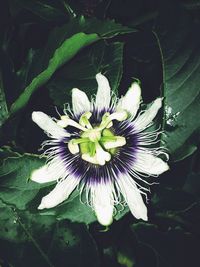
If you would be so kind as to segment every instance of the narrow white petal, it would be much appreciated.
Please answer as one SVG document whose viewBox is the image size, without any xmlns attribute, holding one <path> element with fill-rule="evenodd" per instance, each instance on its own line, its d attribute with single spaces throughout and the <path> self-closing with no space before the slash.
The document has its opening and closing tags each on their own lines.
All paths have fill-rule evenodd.
<svg viewBox="0 0 200 267">
<path fill-rule="evenodd" d="M 57 178 L 60 178 L 56 176 L 55 177 L 54 173 L 49 172 L 47 165 L 46 165 L 42 166 L 42 167 L 38 169 L 33 171 L 30 178 L 33 181 L 39 183 L 45 183 L 57 180 Z"/>
<path fill-rule="evenodd" d="M 59 139 L 68 136 L 70 136 L 61 126 L 57 125 L 57 123 L 52 120 L 48 115 L 42 112 L 38 111 L 34 111 L 32 114 L 32 120 L 42 129 L 49 134 L 54 138 L 58 138 Z"/>
<path fill-rule="evenodd" d="M 51 208 L 56 206 L 66 200 L 75 188 L 79 182 L 79 180 L 69 176 L 63 181 L 58 183 L 55 187 L 49 194 L 42 198 L 41 204 L 39 205 L 38 209 Z"/>
<path fill-rule="evenodd" d="M 91 111 L 90 110 L 90 102 L 86 94 L 82 91 L 76 88 L 75 88 L 73 89 L 72 90 L 72 103 L 73 111 L 75 115 L 79 115 L 85 112 Z"/>
<path fill-rule="evenodd" d="M 120 189 L 129 207 L 132 214 L 138 219 L 142 219 L 145 221 L 147 221 L 148 220 L 147 215 L 147 210 L 146 205 L 145 205 L 140 192 L 136 184 L 132 178 L 127 174 L 118 178 L 120 179 L 117 181 Z"/>
<path fill-rule="evenodd" d="M 142 130 L 149 126 L 150 124 L 153 120 L 157 114 L 162 105 L 162 98 L 157 98 L 145 112 L 137 118 L 135 122 L 135 126 L 138 130 Z"/>
<path fill-rule="evenodd" d="M 139 171 L 139 172 L 151 175 L 159 175 L 168 170 L 169 170 L 169 168 L 168 164 L 161 159 L 151 154 L 150 154 L 143 152 L 138 152 L 136 156 L 136 161 L 134 164 L 133 168 L 137 171 Z"/>
<path fill-rule="evenodd" d="M 98 82 L 98 87 L 96 97 L 95 107 L 99 110 L 108 109 L 110 104 L 111 96 L 111 92 L 110 86 L 108 80 L 105 76 L 100 73 L 99 72 L 96 76 L 97 84 Z"/>
<path fill-rule="evenodd" d="M 134 82 L 128 90 L 125 96 L 120 99 L 116 108 L 116 110 L 125 110 L 134 118 L 139 108 L 141 96 L 141 89 L 138 83 Z"/>
<path fill-rule="evenodd" d="M 65 166 L 61 160 L 55 156 L 48 164 L 43 166 L 38 169 L 33 171 L 30 178 L 33 181 L 39 183 L 45 183 L 55 181 L 66 176 L 67 175 Z"/>
<path fill-rule="evenodd" d="M 92 204 L 94 208 L 99 223 L 106 226 L 111 224 L 113 220 L 113 210 L 114 206 L 112 192 L 112 187 L 109 183 L 107 184 L 102 184 L 96 185 L 91 188 Z"/>
</svg>

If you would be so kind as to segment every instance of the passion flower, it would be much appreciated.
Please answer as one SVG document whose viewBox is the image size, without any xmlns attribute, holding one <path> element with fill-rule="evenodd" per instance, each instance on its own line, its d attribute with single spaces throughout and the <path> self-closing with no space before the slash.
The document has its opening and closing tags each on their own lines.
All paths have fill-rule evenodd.
<svg viewBox="0 0 200 267">
<path fill-rule="evenodd" d="M 31 174 L 31 179 L 36 182 L 41 183 L 57 181 L 55 188 L 47 195 L 43 197 L 38 209 L 51 208 L 56 206 L 68 198 L 79 183 L 82 193 L 85 191 L 87 202 L 94 210 L 98 220 L 103 225 L 108 225 L 112 223 L 114 211 L 114 206 L 120 203 L 127 203 L 133 215 L 138 219 L 147 220 L 147 209 L 142 197 L 149 189 L 142 184 L 150 184 L 144 179 L 148 176 L 157 176 L 169 169 L 168 164 L 159 157 L 162 154 L 167 156 L 162 148 L 154 146 L 157 142 L 159 131 L 144 131 L 154 122 L 152 122 L 162 105 L 162 98 L 157 98 L 150 106 L 147 110 L 138 113 L 141 100 L 141 90 L 139 84 L 135 81 L 124 96 L 119 99 L 111 92 L 109 82 L 105 76 L 100 73 L 96 75 L 98 86 L 96 97 L 90 101 L 84 92 L 76 88 L 72 90 L 72 109 L 68 106 L 64 109 L 63 113 L 58 120 L 51 118 L 43 112 L 37 111 L 33 112 L 32 117 L 33 121 L 50 136 L 51 140 L 45 141 L 44 146 L 50 146 L 43 154 L 48 157 L 45 165 Z"/>
</svg>

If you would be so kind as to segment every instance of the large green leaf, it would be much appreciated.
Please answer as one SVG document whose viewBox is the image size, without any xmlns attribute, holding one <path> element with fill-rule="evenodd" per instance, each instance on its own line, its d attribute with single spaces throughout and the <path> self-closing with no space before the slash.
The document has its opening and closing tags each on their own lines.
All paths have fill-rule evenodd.
<svg viewBox="0 0 200 267">
<path fill-rule="evenodd" d="M 67 260 L 68 266 L 80 266 L 91 265 L 94 260 L 98 267 L 96 247 L 84 226 L 74 225 L 64 222 L 56 222 L 67 218 L 73 221 L 80 221 L 84 222 L 88 220 L 90 215 L 93 216 L 93 221 L 96 219 L 89 208 L 80 203 L 79 199 L 74 201 L 73 197 L 69 199 L 69 204 L 66 208 L 65 213 L 70 213 L 66 216 L 57 216 L 51 213 L 51 216 L 42 216 L 37 210 L 37 206 L 40 201 L 42 196 L 52 189 L 48 184 L 40 185 L 29 180 L 32 171 L 44 164 L 44 160 L 41 160 L 38 156 L 29 154 L 21 155 L 3 147 L 0 151 L 1 168 L 0 173 L 0 207 L 1 217 L 0 224 L 1 228 L 0 241 L 0 246 L 4 245 L 4 249 L 0 253 L 1 258 L 8 259 L 7 246 L 14 252 L 9 255 L 10 262 L 18 264 L 23 258 L 23 264 L 18 266 L 26 266 L 29 259 L 33 257 L 29 266 L 43 265 L 41 266 L 54 266 L 54 264 L 59 264 L 59 266 L 65 266 Z M 42 187 L 46 187 L 39 195 L 37 194 Z M 78 257 L 75 256 L 81 247 L 81 251 Z M 60 207 L 58 207 L 58 215 Z"/>
<path fill-rule="evenodd" d="M 40 214 L 44 216 L 54 216 L 57 220 L 61 221 L 59 220 L 67 219 L 73 222 L 77 222 L 81 223 L 90 224 L 96 221 L 97 220 L 95 214 L 94 210 L 90 207 L 83 201 L 84 197 L 84 191 L 82 197 L 80 196 L 80 192 L 76 189 L 67 200 L 54 208 L 43 210 L 45 211 L 40 211 Z M 119 205 L 115 208 L 117 208 L 117 212 L 115 215 L 114 219 L 118 220 L 122 218 L 123 216 L 129 212 L 129 210 L 127 206 L 123 208 L 121 207 L 123 206 Z"/>
<path fill-rule="evenodd" d="M 65 65 L 61 70 L 57 72 L 51 81 L 47 85 L 50 89 L 50 94 L 55 104 L 63 108 L 63 104 L 71 101 L 71 89 L 75 87 L 85 91 L 89 97 L 96 93 L 97 87 L 95 76 L 99 72 L 104 73 L 109 80 L 111 87 L 114 92 L 117 92 L 121 78 L 122 74 L 123 45 L 122 43 L 111 43 L 110 45 L 106 45 L 103 41 L 97 43 L 93 45 L 82 53 L 79 57 L 75 57 L 70 63 Z"/>
<path fill-rule="evenodd" d="M 124 27 L 119 24 L 117 24 L 113 21 L 108 21 L 102 22 L 95 19 L 87 20 L 83 18 L 73 20 L 68 24 L 54 31 L 50 38 L 45 51 L 44 55 L 41 60 L 38 64 L 39 65 L 38 69 L 40 70 L 23 92 L 12 105 L 10 111 L 11 115 L 15 113 L 26 105 L 29 100 L 31 96 L 37 89 L 43 85 L 50 79 L 57 69 L 63 65 L 78 53 L 82 49 L 87 46 L 97 41 L 101 38 L 110 38 L 116 35 L 129 32 L 133 32 L 134 30 Z"/>
<path fill-rule="evenodd" d="M 166 132 L 162 135 L 162 139 L 172 156 L 173 160 L 180 160 L 191 154 L 195 151 L 198 140 L 195 136 L 199 131 L 200 121 L 198 118 L 200 111 L 200 86 L 199 88 L 200 78 L 199 74 L 200 70 L 200 41 L 197 37 L 199 34 L 199 22 L 195 22 L 189 15 L 184 13 L 180 8 L 173 5 L 170 5 L 164 9 L 165 14 L 170 14 L 170 20 L 166 18 L 166 15 L 162 14 L 162 18 L 159 21 L 159 25 L 156 30 L 157 34 L 157 38 L 162 58 L 163 72 L 163 82 L 165 114 L 163 120 L 163 130 Z"/>
<path fill-rule="evenodd" d="M 68 39 L 63 42 L 60 47 L 56 49 L 53 56 L 50 60 L 47 68 L 40 73 L 39 75 L 34 78 L 30 84 L 26 87 L 24 91 L 19 97 L 12 105 L 10 110 L 11 114 L 15 113 L 26 105 L 34 91 L 48 81 L 56 70 L 66 62 L 72 58 L 75 54 L 79 52 L 79 50 L 88 45 L 98 40 L 99 38 L 96 33 L 92 34 L 86 34 L 82 32 L 78 32 L 80 33 L 75 34 Z"/>
<path fill-rule="evenodd" d="M 2 162 L 0 170 L 0 197 L 4 202 L 12 205 L 20 209 L 25 209 L 27 205 L 36 195 L 41 187 L 42 186 L 29 180 L 31 172 L 35 169 L 39 168 L 45 162 L 35 155 L 27 154 L 21 155 L 17 153 L 13 153 L 6 150 L 0 149 L 1 162 Z"/>
<path fill-rule="evenodd" d="M 64 40 L 79 32 L 83 32 L 89 34 L 95 33 L 102 39 L 108 39 L 120 34 L 124 34 L 133 32 L 137 31 L 135 29 L 129 28 L 118 23 L 117 23 L 113 20 L 104 20 L 102 21 L 95 18 L 91 18 L 87 19 L 83 17 L 72 19 L 71 22 L 61 27 L 57 27 L 50 32 L 49 38 L 41 59 L 43 67 L 47 66 L 49 60 L 52 56 L 55 50 L 61 45 Z"/>
<path fill-rule="evenodd" d="M 79 192 L 75 190 L 71 195 L 68 200 L 62 203 L 58 206 L 54 208 L 45 210 L 40 212 L 40 214 L 44 216 L 49 215 L 53 216 L 58 220 L 68 219 L 69 220 L 73 222 L 77 222 L 82 223 L 89 224 L 97 220 L 96 219 L 96 218 L 93 210 L 88 206 L 84 203 L 81 202 Z"/>
<path fill-rule="evenodd" d="M 0 247 L 1 245 L 0 257 L 5 260 L 9 259 L 10 262 L 14 264 L 14 266 L 65 266 L 99 266 L 96 245 L 88 232 L 87 228 L 83 225 L 77 224 L 72 224 L 66 221 L 56 222 L 53 216 L 39 216 L 36 214 L 32 214 L 27 211 L 20 211 L 15 209 L 10 206 L 0 202 L 1 221 L 0 222 L 1 231 L 0 236 Z M 9 247 L 9 251 L 7 250 L 7 246 Z"/>
</svg>

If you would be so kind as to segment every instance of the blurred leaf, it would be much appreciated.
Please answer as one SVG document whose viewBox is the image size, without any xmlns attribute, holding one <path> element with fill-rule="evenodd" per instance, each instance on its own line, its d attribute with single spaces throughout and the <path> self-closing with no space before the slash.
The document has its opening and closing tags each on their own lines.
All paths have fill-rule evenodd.
<svg viewBox="0 0 200 267">
<path fill-rule="evenodd" d="M 179 190 L 158 187 L 156 191 L 152 198 L 152 202 L 155 207 L 157 211 L 182 211 L 186 209 L 192 205 L 196 202 L 196 198 L 192 195 L 186 192 Z"/>
<path fill-rule="evenodd" d="M 19 97 L 12 105 L 10 110 L 11 114 L 14 114 L 25 106 L 36 89 L 41 86 L 50 79 L 54 72 L 61 66 L 66 62 L 72 58 L 79 50 L 88 45 L 98 40 L 98 36 L 95 34 L 91 34 L 87 35 L 83 33 L 77 33 L 70 38 L 64 41 L 60 47 L 56 50 L 53 56 L 49 62 L 49 64 L 47 68 L 32 80 L 32 82 L 26 87 L 24 91 Z"/>
<path fill-rule="evenodd" d="M 82 267 L 89 266 L 93 266 L 97 267 L 101 265 L 99 265 L 98 253 L 96 245 L 89 233 L 87 229 L 84 225 L 74 224 L 70 224 L 64 221 L 57 223 L 56 229 L 54 233 L 55 236 L 53 240 L 53 243 L 49 252 L 51 256 L 52 261 L 58 266 L 65 266 L 74 267 L 78 266 Z"/>
<path fill-rule="evenodd" d="M 158 191 L 152 198 L 152 203 L 154 207 L 155 211 L 154 217 L 159 220 L 161 225 L 165 225 L 176 226 L 177 224 L 191 232 L 191 233 L 200 234 L 199 228 L 200 218 L 200 205 L 199 198 L 191 192 L 185 192 L 189 188 L 184 185 L 183 190 L 162 189 Z"/>
<path fill-rule="evenodd" d="M 185 183 L 183 187 L 183 190 L 187 192 L 195 195 L 200 199 L 200 173 L 190 173 L 187 178 Z"/>
<path fill-rule="evenodd" d="M 10 50 L 8 48 L 9 40 L 4 40 L 1 45 L 0 50 L 0 59 L 1 79 L 1 84 L 2 84 L 8 109 L 9 110 L 11 104 L 18 95 L 20 91 L 20 87 L 21 85 L 19 80 L 15 71 L 14 63 L 12 59 Z M 15 47 L 15 44 L 12 44 L 12 47 Z M 17 47 L 15 52 L 16 54 L 17 49 Z M 6 39 L 6 37 L 3 38 Z"/>
<path fill-rule="evenodd" d="M 36 195 L 41 187 L 42 186 L 29 180 L 31 172 L 35 169 L 39 168 L 40 166 L 44 164 L 44 161 L 39 158 L 38 156 L 29 154 L 20 155 L 20 154 L 10 152 L 0 149 L 0 158 L 4 157 L 4 160 L 1 160 L 2 164 L 0 170 L 0 199 L 7 203 L 12 205 L 20 209 L 25 209 L 28 202 L 30 202 Z"/>
<path fill-rule="evenodd" d="M 91 266 L 94 261 L 97 267 L 98 265 L 98 256 L 96 246 L 84 225 L 72 224 L 65 221 L 60 222 L 56 222 L 53 216 L 40 216 L 37 214 L 32 214 L 27 211 L 20 212 L 5 204 L 0 202 L 1 219 L 0 224 L 1 228 L 0 239 L 0 245 L 5 244 L 1 249 L 0 254 L 3 259 L 9 259 L 10 262 L 13 262 L 14 266 L 62 266 L 74 266 Z"/>
<path fill-rule="evenodd" d="M 180 160 L 191 154 L 196 150 L 196 146 L 199 140 L 195 136 L 199 133 L 200 121 L 196 119 L 198 118 L 200 111 L 200 89 L 199 85 L 200 59 L 200 40 L 196 38 L 199 32 L 199 22 L 194 22 L 188 14 L 182 11 L 180 7 L 172 5 L 164 8 L 164 13 L 158 23 L 156 31 L 158 35 L 157 38 L 162 58 L 163 70 L 164 94 L 165 115 L 163 121 L 163 129 L 165 132 L 162 136 L 162 140 L 166 145 L 172 155 L 173 160 Z M 166 18 L 170 13 L 170 20 Z"/>
<path fill-rule="evenodd" d="M 8 112 L 7 105 L 5 97 L 4 88 L 2 78 L 1 68 L 0 70 L 0 126 L 2 125 L 5 120 L 6 120 L 8 116 Z"/>
<path fill-rule="evenodd" d="M 135 261 L 133 260 L 128 256 L 124 253 L 120 252 L 119 252 L 117 256 L 117 257 L 119 264 L 123 265 L 121 266 L 131 267 L 135 266 Z"/>
<path fill-rule="evenodd" d="M 17 210 L 11 206 L 4 203 L 0 201 L 1 220 L 0 222 L 1 226 L 0 239 L 2 239 L 13 242 L 18 243 L 27 241 L 31 241 L 29 237 L 20 224 L 21 220 L 22 220 L 26 227 L 27 231 L 31 234 L 40 230 L 43 235 L 45 236 L 46 232 L 50 231 L 52 224 L 55 223 L 55 219 L 51 216 L 38 216 L 38 214 L 32 214 L 27 211 L 19 212 L 21 211 Z"/>
<path fill-rule="evenodd" d="M 81 19 L 77 19 L 73 20 L 66 26 L 58 29 L 59 37 L 55 38 L 54 34 L 50 38 L 51 41 L 54 35 L 54 42 L 51 42 L 50 49 L 46 49 L 46 52 L 42 60 L 42 64 L 38 65 L 43 66 L 42 70 L 32 81 L 25 89 L 24 91 L 12 105 L 10 111 L 11 115 L 15 113 L 26 105 L 29 100 L 31 96 L 35 91 L 49 80 L 56 70 L 68 61 L 74 56 L 83 48 L 97 41 L 101 38 L 110 38 L 118 34 L 120 34 L 135 31 L 133 30 L 122 26 L 111 21 L 104 21 L 103 23 L 95 19 L 87 20 L 82 17 Z M 65 34 L 63 34 L 63 29 L 64 31 Z M 90 34 L 87 32 L 91 32 Z"/>
<path fill-rule="evenodd" d="M 137 31 L 134 29 L 132 29 L 115 22 L 114 20 L 99 20 L 95 18 L 91 18 L 87 19 L 82 16 L 83 17 L 77 18 L 75 18 L 68 23 L 69 24 L 64 25 L 61 27 L 57 27 L 50 33 L 48 41 L 41 58 L 42 68 L 46 67 L 55 50 L 62 44 L 64 40 L 79 32 L 83 32 L 89 34 L 96 33 L 100 38 L 104 39 L 111 38 L 117 35 L 122 34 L 131 33 Z"/>
<path fill-rule="evenodd" d="M 110 45 L 106 45 L 103 41 L 93 45 L 82 53 L 79 57 L 76 57 L 55 74 L 52 80 L 47 85 L 50 90 L 50 94 L 55 104 L 63 108 L 63 104 L 67 102 L 71 102 L 71 88 L 78 88 L 83 90 L 90 96 L 97 92 L 97 85 L 95 77 L 97 73 L 101 72 L 106 75 L 109 80 L 111 87 L 114 92 L 117 92 L 122 75 L 123 43 L 111 43 Z"/>
<path fill-rule="evenodd" d="M 30 80 L 31 72 L 35 71 L 32 68 L 33 65 L 36 64 L 35 60 L 37 59 L 38 61 L 38 52 L 37 52 L 32 49 L 31 48 L 28 52 L 27 57 L 25 60 L 25 61 L 21 68 L 18 70 L 17 75 L 19 79 L 21 82 L 21 89 L 26 87 L 26 85 L 30 82 L 29 78 Z"/>
<path fill-rule="evenodd" d="M 166 231 L 160 230 L 156 225 L 144 223 L 139 223 L 132 225 L 132 230 L 138 241 L 140 245 L 153 252 L 155 256 L 154 264 L 151 262 L 146 262 L 142 258 L 138 263 L 145 267 L 151 266 L 160 267 L 165 267 L 180 266 L 184 267 L 191 266 L 196 266 L 196 264 L 199 260 L 199 249 L 198 251 L 199 244 L 199 240 L 195 239 L 197 238 L 189 233 L 188 233 L 177 227 L 176 229 L 170 229 Z"/>
<path fill-rule="evenodd" d="M 50 21 L 60 21 L 65 20 L 65 22 L 68 18 L 68 14 L 62 10 L 62 5 L 60 4 L 59 6 L 59 1 L 42 0 L 38 1 L 37 0 L 33 2 L 34 1 L 28 0 L 12 0 L 10 2 L 12 9 L 12 13 L 14 8 L 14 10 L 17 10 L 20 8 L 23 8 L 28 10 L 38 16 L 45 20 Z"/>
</svg>

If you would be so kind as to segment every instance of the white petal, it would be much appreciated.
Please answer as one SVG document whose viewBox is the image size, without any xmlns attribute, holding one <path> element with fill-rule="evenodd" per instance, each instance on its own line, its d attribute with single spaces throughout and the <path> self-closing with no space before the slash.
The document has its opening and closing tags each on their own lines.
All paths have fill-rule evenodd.
<svg viewBox="0 0 200 267">
<path fill-rule="evenodd" d="M 53 138 L 57 138 L 58 139 L 68 136 L 70 136 L 61 126 L 57 125 L 57 123 L 52 120 L 48 115 L 42 112 L 38 111 L 34 111 L 32 114 L 32 120 L 42 129 L 46 132 L 50 134 Z"/>
<path fill-rule="evenodd" d="M 142 130 L 149 126 L 149 125 L 155 117 L 157 114 L 162 105 L 162 98 L 157 98 L 147 110 L 141 115 L 137 118 L 134 124 L 135 124 L 135 126 L 138 130 Z"/>
<path fill-rule="evenodd" d="M 129 207 L 132 214 L 138 219 L 142 219 L 145 221 L 147 221 L 148 220 L 147 215 L 147 209 L 142 198 L 141 194 L 134 181 L 128 174 L 127 175 L 121 176 L 117 182 L 122 193 Z"/>
<path fill-rule="evenodd" d="M 30 179 L 35 182 L 40 183 L 45 183 L 57 180 L 57 178 L 48 171 L 48 167 L 46 165 L 32 172 Z"/>
<path fill-rule="evenodd" d="M 97 218 L 100 224 L 104 225 L 106 226 L 111 224 L 113 220 L 113 209 L 114 207 L 112 193 L 112 187 L 109 183 L 107 184 L 101 184 L 93 186 L 93 188 L 91 188 L 92 202 Z"/>
<path fill-rule="evenodd" d="M 82 91 L 76 88 L 75 88 L 73 89 L 72 90 L 72 103 L 73 111 L 75 115 L 79 115 L 85 112 L 91 111 L 90 110 L 90 102 L 86 94 Z"/>
<path fill-rule="evenodd" d="M 106 77 L 100 73 L 99 72 L 96 76 L 97 84 L 98 82 L 98 87 L 96 97 L 95 107 L 99 110 L 108 109 L 110 104 L 111 96 L 110 90 L 111 91 L 109 83 Z"/>
<path fill-rule="evenodd" d="M 33 181 L 39 183 L 45 183 L 55 181 L 66 176 L 66 169 L 64 165 L 61 160 L 56 157 L 50 162 L 49 161 L 49 165 L 45 165 L 36 170 L 33 171 L 30 178 Z"/>
<path fill-rule="evenodd" d="M 42 198 L 41 204 L 39 205 L 38 209 L 51 208 L 56 206 L 66 200 L 75 188 L 79 182 L 79 180 L 69 176 L 63 181 L 58 183 L 56 186 L 49 194 Z"/>
<path fill-rule="evenodd" d="M 116 110 L 125 110 L 134 118 L 139 108 L 141 96 L 141 89 L 138 83 L 136 82 L 134 82 L 128 90 L 125 96 L 120 99 L 116 108 Z"/>
<path fill-rule="evenodd" d="M 147 174 L 152 175 L 159 175 L 164 172 L 168 170 L 169 170 L 169 168 L 168 164 L 161 159 L 151 154 L 150 154 L 143 152 L 138 152 L 136 155 L 136 161 L 134 164 L 133 168 L 137 171 Z"/>
</svg>

